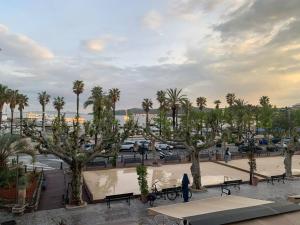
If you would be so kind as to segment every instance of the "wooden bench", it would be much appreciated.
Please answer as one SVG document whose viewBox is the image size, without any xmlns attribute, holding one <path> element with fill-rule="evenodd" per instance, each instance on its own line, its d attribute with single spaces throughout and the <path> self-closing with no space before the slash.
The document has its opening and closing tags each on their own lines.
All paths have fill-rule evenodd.
<svg viewBox="0 0 300 225">
<path fill-rule="evenodd" d="M 105 161 L 91 161 L 87 163 L 87 166 L 104 166 L 106 169 L 107 165 Z"/>
<path fill-rule="evenodd" d="M 284 184 L 286 182 L 284 182 L 286 177 L 285 173 L 281 175 L 276 175 L 272 176 L 267 179 L 267 183 L 269 183 L 271 180 L 272 185 L 274 185 L 274 181 L 277 180 L 279 183 L 281 179 Z"/>
<path fill-rule="evenodd" d="M 9 220 L 11 221 L 2 222 L 1 225 L 17 225 L 16 221 L 14 220 Z"/>
<path fill-rule="evenodd" d="M 288 196 L 288 201 L 293 203 L 298 204 L 300 203 L 300 195 L 291 195 L 293 196 Z"/>
<path fill-rule="evenodd" d="M 224 181 L 222 185 L 221 186 L 221 195 L 226 192 L 228 192 L 225 189 L 229 190 L 229 186 L 230 187 L 238 188 L 240 191 L 240 185 L 242 182 L 242 180 L 240 179 L 238 180 L 232 180 Z M 229 194 L 231 194 L 230 191 Z"/>
<path fill-rule="evenodd" d="M 105 197 L 105 198 L 107 205 L 108 208 L 110 208 L 110 203 L 113 201 L 126 200 L 130 206 L 130 200 L 133 196 L 133 193 L 123 193 L 125 194 L 111 195 Z"/>
<path fill-rule="evenodd" d="M 141 163 L 141 158 L 124 158 L 123 165 L 124 163 L 124 167 L 126 164 L 133 163 Z"/>
<path fill-rule="evenodd" d="M 166 156 L 164 159 L 165 162 L 176 161 L 180 162 L 180 158 L 179 155 L 168 155 L 170 156 Z"/>
</svg>

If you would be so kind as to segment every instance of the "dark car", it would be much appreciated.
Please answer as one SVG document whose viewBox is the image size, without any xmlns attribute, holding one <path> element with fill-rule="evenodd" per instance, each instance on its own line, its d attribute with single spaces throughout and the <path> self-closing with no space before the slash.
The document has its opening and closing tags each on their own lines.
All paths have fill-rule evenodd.
<svg viewBox="0 0 300 225">
<path fill-rule="evenodd" d="M 244 141 L 240 141 L 242 142 L 237 142 L 236 141 L 235 146 L 239 146 L 244 145 Z"/>
<path fill-rule="evenodd" d="M 240 145 L 238 149 L 239 152 L 246 152 L 250 151 L 249 147 L 244 145 Z M 254 149 L 254 151 L 255 153 L 259 153 L 263 151 L 263 148 L 259 146 L 255 146 Z"/>
<path fill-rule="evenodd" d="M 259 139 L 259 144 L 262 145 L 268 145 L 268 140 L 266 139 L 261 139 L 260 141 Z"/>
<path fill-rule="evenodd" d="M 267 151 L 271 152 L 275 152 L 279 151 L 279 147 L 275 145 L 269 145 L 271 146 L 267 146 L 266 149 Z"/>
<path fill-rule="evenodd" d="M 277 143 L 281 142 L 281 138 L 273 138 L 272 141 L 273 144 L 277 144 Z"/>
</svg>

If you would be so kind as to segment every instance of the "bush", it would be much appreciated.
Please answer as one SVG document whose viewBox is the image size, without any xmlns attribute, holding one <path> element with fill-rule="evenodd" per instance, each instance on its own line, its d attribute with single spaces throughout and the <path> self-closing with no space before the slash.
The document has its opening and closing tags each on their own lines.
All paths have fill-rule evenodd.
<svg viewBox="0 0 300 225">
<path fill-rule="evenodd" d="M 16 179 L 16 170 L 9 170 L 8 168 L 4 168 L 6 169 L 0 170 L 0 187 L 6 188 L 7 187 L 11 186 L 11 184 L 15 183 Z"/>
<path fill-rule="evenodd" d="M 138 165 L 136 168 L 137 173 L 138 177 L 138 181 L 140 189 L 141 195 L 145 196 L 149 193 L 148 189 L 147 176 L 147 167 L 143 165 Z"/>
</svg>

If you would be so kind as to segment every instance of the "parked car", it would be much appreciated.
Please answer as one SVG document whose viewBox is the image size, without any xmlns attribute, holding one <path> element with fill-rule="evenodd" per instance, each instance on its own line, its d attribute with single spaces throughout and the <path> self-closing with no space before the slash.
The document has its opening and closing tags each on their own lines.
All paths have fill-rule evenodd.
<svg viewBox="0 0 300 225">
<path fill-rule="evenodd" d="M 273 144 L 276 144 L 281 142 L 281 138 L 273 138 L 272 141 Z"/>
<path fill-rule="evenodd" d="M 238 149 L 239 152 L 248 152 L 249 151 L 249 147 L 244 145 L 240 145 Z M 256 145 L 254 149 L 254 152 L 257 153 L 264 151 L 263 150 L 263 148 L 259 146 Z"/>
<path fill-rule="evenodd" d="M 261 139 L 260 141 L 259 139 L 259 144 L 262 145 L 268 145 L 268 140 L 266 139 Z"/>
<path fill-rule="evenodd" d="M 173 152 L 166 150 L 159 150 L 161 149 L 157 150 L 159 154 L 160 159 L 163 159 L 167 157 L 168 156 L 174 155 L 173 154 Z"/>
<path fill-rule="evenodd" d="M 132 152 L 134 149 L 134 142 L 131 142 L 128 141 L 124 142 L 122 145 L 121 143 L 121 147 L 120 150 L 123 151 L 128 151 Z"/>
<path fill-rule="evenodd" d="M 271 152 L 275 152 L 279 151 L 279 147 L 276 145 L 268 145 L 266 148 L 267 151 Z"/>
<path fill-rule="evenodd" d="M 90 144 L 88 143 L 84 145 L 84 149 L 87 151 L 92 151 L 94 147 L 94 144 Z"/>
<path fill-rule="evenodd" d="M 168 150 L 175 148 L 171 145 L 164 143 L 155 143 L 155 145 L 156 149 L 167 150 Z"/>
<path fill-rule="evenodd" d="M 242 142 L 237 142 L 236 141 L 235 146 L 239 146 L 244 144 L 244 141 L 240 141 Z"/>
<path fill-rule="evenodd" d="M 197 143 L 197 147 L 199 147 L 205 144 L 206 143 L 201 140 L 198 140 Z"/>
<path fill-rule="evenodd" d="M 138 145 L 141 146 L 145 145 L 143 146 L 148 149 L 149 149 L 149 147 L 150 141 L 146 140 L 140 140 L 139 142 L 138 140 Z"/>
</svg>

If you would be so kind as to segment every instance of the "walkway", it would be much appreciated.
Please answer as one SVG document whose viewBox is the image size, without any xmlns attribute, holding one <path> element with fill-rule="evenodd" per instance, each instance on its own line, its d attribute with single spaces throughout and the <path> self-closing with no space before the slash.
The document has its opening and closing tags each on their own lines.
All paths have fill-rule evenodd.
<svg viewBox="0 0 300 225">
<path fill-rule="evenodd" d="M 41 192 L 40 204 L 39 205 L 38 210 L 44 210 L 55 209 L 63 207 L 62 201 L 62 197 L 64 193 L 64 186 L 65 188 L 64 181 L 64 175 L 63 170 L 50 170 L 44 172 L 47 186 L 45 190 Z"/>
</svg>

